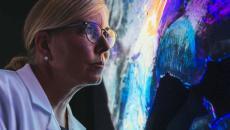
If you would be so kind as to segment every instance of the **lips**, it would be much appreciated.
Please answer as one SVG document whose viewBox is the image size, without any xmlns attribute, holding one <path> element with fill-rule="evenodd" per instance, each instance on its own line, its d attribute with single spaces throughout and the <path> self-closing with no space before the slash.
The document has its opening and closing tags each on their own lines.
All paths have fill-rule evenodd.
<svg viewBox="0 0 230 130">
<path fill-rule="evenodd" d="M 99 68 L 104 68 L 104 62 L 100 61 L 102 62 L 97 62 L 92 64 L 94 67 Z"/>
</svg>

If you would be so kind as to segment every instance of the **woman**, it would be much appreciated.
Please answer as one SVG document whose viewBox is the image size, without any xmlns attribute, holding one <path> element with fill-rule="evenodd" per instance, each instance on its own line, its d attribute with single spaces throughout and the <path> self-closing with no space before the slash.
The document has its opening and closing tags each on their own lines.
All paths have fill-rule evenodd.
<svg viewBox="0 0 230 130">
<path fill-rule="evenodd" d="M 24 29 L 24 36 L 25 46 L 29 54 L 28 58 L 16 58 L 6 67 L 16 71 L 4 70 L 0 70 L 0 130 L 58 130 L 62 129 L 77 130 L 85 129 L 83 125 L 78 121 L 74 117 L 69 106 L 69 102 L 74 94 L 83 87 L 92 84 L 98 84 L 101 80 L 101 75 L 105 63 L 109 55 L 109 49 L 114 45 L 116 36 L 115 32 L 108 27 L 108 11 L 103 0 L 39 0 L 31 10 L 25 22 Z"/>
</svg>

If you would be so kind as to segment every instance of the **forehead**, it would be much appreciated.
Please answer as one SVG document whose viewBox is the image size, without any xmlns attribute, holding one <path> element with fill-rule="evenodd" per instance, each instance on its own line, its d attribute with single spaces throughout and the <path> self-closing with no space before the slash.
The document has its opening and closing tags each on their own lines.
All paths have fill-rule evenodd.
<svg viewBox="0 0 230 130">
<path fill-rule="evenodd" d="M 91 13 L 83 18 L 82 19 L 83 21 L 87 21 L 94 22 L 101 26 L 102 28 L 103 26 L 103 28 L 108 26 L 108 12 L 107 8 L 103 7 L 104 8 L 101 8 L 95 12 L 95 11 Z"/>
</svg>

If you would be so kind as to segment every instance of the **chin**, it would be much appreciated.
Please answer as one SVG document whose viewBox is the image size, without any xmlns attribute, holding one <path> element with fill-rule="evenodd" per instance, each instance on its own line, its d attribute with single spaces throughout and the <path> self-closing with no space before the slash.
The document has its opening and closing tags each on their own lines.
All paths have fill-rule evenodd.
<svg viewBox="0 0 230 130">
<path fill-rule="evenodd" d="M 94 75 L 96 76 L 91 76 L 86 79 L 84 83 L 84 84 L 95 85 L 99 85 L 102 81 L 102 75 Z"/>
</svg>

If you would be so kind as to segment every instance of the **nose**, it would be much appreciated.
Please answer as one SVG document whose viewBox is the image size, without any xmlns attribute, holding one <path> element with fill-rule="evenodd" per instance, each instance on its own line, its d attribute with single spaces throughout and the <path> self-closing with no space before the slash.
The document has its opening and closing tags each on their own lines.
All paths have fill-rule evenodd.
<svg viewBox="0 0 230 130">
<path fill-rule="evenodd" d="M 99 39 L 95 49 L 96 53 L 101 54 L 108 51 L 110 48 L 109 44 L 102 35 L 100 38 L 101 39 Z"/>
</svg>

